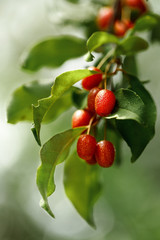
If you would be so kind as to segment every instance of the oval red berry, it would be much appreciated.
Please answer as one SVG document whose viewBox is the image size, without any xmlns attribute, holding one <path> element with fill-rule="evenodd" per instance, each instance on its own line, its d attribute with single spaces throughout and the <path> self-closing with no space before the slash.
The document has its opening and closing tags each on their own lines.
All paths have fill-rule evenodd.
<svg viewBox="0 0 160 240">
<path fill-rule="evenodd" d="M 113 8 L 109 7 L 102 7 L 99 11 L 97 17 L 97 25 L 100 30 L 106 30 L 109 26 L 112 21 L 114 16 L 114 12 Z"/>
<path fill-rule="evenodd" d="M 93 165 L 97 163 L 95 156 L 94 156 L 90 159 L 86 160 L 87 163 L 91 165 Z"/>
<path fill-rule="evenodd" d="M 89 123 L 91 119 L 92 115 L 89 111 L 85 110 L 81 110 L 83 109 L 75 111 L 72 117 L 72 128 L 74 128 L 82 126 L 87 126 Z"/>
<path fill-rule="evenodd" d="M 99 142 L 98 142 L 96 146 L 96 150 L 95 155 L 97 163 L 102 167 L 106 168 L 112 166 L 113 162 L 114 162 L 115 154 L 115 149 L 112 143 L 108 141 L 104 140 Z"/>
<path fill-rule="evenodd" d="M 91 89 L 88 95 L 88 108 L 90 112 L 95 113 L 95 98 L 97 94 L 100 90 L 103 90 L 100 88 L 94 87 L 96 88 Z"/>
<path fill-rule="evenodd" d="M 91 163 L 93 159 L 94 154 L 96 149 L 96 140 L 93 136 L 84 134 L 80 136 L 77 143 L 77 152 L 79 157 Z"/>
<path fill-rule="evenodd" d="M 115 35 L 119 37 L 123 37 L 128 29 L 126 24 L 122 21 L 117 20 L 114 25 L 114 31 Z"/>
<path fill-rule="evenodd" d="M 139 9 L 142 13 L 143 11 L 143 13 L 147 11 L 147 6 L 144 0 L 127 0 L 125 1 L 126 5 L 127 5 L 132 8 Z"/>
<path fill-rule="evenodd" d="M 91 90 L 93 88 L 98 86 L 102 80 L 103 79 L 103 75 L 101 71 L 101 70 L 95 67 L 90 67 L 87 69 L 99 72 L 101 72 L 101 73 L 94 74 L 83 79 L 82 80 L 82 87 L 87 90 Z"/>
<path fill-rule="evenodd" d="M 97 114 L 101 116 L 106 116 L 110 114 L 113 110 L 115 106 L 116 100 L 114 93 L 112 91 L 105 89 L 101 90 L 97 93 L 95 100 L 95 109 Z"/>
</svg>

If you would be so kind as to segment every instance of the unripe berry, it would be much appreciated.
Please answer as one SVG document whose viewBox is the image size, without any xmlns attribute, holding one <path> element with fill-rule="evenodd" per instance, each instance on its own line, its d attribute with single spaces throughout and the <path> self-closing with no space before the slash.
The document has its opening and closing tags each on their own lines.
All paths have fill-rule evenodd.
<svg viewBox="0 0 160 240">
<path fill-rule="evenodd" d="M 113 164 L 115 156 L 115 149 L 112 143 L 108 141 L 104 140 L 99 142 L 98 142 L 96 146 L 96 150 L 95 155 L 97 163 L 102 167 L 106 168 L 111 166 Z"/>
<path fill-rule="evenodd" d="M 97 25 L 100 30 L 106 30 L 108 28 L 111 23 L 114 16 L 114 12 L 113 8 L 109 7 L 102 7 L 99 11 L 97 17 Z"/>
<path fill-rule="evenodd" d="M 115 106 L 116 100 L 114 93 L 112 91 L 105 89 L 101 90 L 97 93 L 95 100 L 95 109 L 97 114 L 101 116 L 106 116 L 110 114 L 113 110 Z"/>
<path fill-rule="evenodd" d="M 87 126 L 89 123 L 92 116 L 92 115 L 89 111 L 85 110 L 81 110 L 83 109 L 75 111 L 72 117 L 72 128 L 74 128 L 82 126 Z"/>
<path fill-rule="evenodd" d="M 90 112 L 95 113 L 95 98 L 97 94 L 100 90 L 103 90 L 100 88 L 94 87 L 96 88 L 91 89 L 88 95 L 88 108 Z"/>
<path fill-rule="evenodd" d="M 94 153 L 95 155 L 96 145 L 96 140 L 93 136 L 84 134 L 80 136 L 77 143 L 77 152 L 79 157 L 85 160 L 89 163 L 91 163 L 93 161 Z"/>
<path fill-rule="evenodd" d="M 147 7 L 144 1 L 145 0 L 127 0 L 125 1 L 126 5 L 127 5 L 132 8 L 139 9 L 142 13 L 143 11 L 143 13 L 147 11 Z"/>
<path fill-rule="evenodd" d="M 99 69 L 95 67 L 90 67 L 87 69 L 94 71 L 100 72 L 101 73 L 94 74 L 83 79 L 82 80 L 82 87 L 87 90 L 91 90 L 93 88 L 98 86 L 102 80 L 103 79 L 103 75 L 100 69 Z"/>
<path fill-rule="evenodd" d="M 115 35 L 119 37 L 123 37 L 128 29 L 127 28 L 126 24 L 122 21 L 117 20 L 114 24 L 114 31 Z"/>
</svg>

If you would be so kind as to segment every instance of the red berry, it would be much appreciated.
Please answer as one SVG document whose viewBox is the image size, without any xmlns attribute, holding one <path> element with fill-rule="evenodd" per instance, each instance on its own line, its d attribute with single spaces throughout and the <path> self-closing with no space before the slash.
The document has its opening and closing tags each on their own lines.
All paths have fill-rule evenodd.
<svg viewBox="0 0 160 240">
<path fill-rule="evenodd" d="M 113 8 L 109 7 L 104 7 L 100 9 L 98 14 L 97 17 L 97 24 L 99 29 L 102 30 L 106 30 L 109 26 L 111 23 L 114 16 L 114 12 Z"/>
<path fill-rule="evenodd" d="M 105 89 L 101 90 L 97 93 L 95 100 L 95 109 L 97 114 L 101 116 L 106 116 L 110 114 L 114 108 L 115 107 L 116 99 L 114 93 L 112 91 Z"/>
<path fill-rule="evenodd" d="M 103 90 L 101 89 L 96 87 L 92 89 L 91 89 L 88 95 L 88 108 L 90 112 L 95 113 L 95 98 L 97 94 L 100 90 Z"/>
<path fill-rule="evenodd" d="M 92 165 L 93 165 L 97 163 L 95 156 L 94 156 L 90 159 L 85 161 L 89 164 Z"/>
<path fill-rule="evenodd" d="M 92 115 L 89 111 L 85 110 L 81 110 L 83 109 L 75 111 L 72 117 L 72 128 L 74 128 L 82 126 L 87 126 L 89 123 L 92 116 Z"/>
<path fill-rule="evenodd" d="M 129 29 L 130 29 L 134 27 L 134 23 L 127 19 L 124 19 L 123 21 L 125 24 L 128 30 Z"/>
<path fill-rule="evenodd" d="M 95 154 L 96 146 L 96 140 L 93 136 L 84 134 L 80 136 L 77 143 L 77 152 L 79 157 L 85 160 L 89 163 L 92 163 L 94 154 Z"/>
<path fill-rule="evenodd" d="M 145 0 L 127 0 L 125 1 L 126 5 L 127 5 L 132 8 L 138 9 L 142 12 L 146 12 L 147 11 L 147 7 L 144 1 Z"/>
<path fill-rule="evenodd" d="M 127 28 L 126 24 L 122 21 L 117 20 L 114 24 L 114 31 L 115 35 L 119 37 L 123 37 L 128 29 Z"/>
<path fill-rule="evenodd" d="M 115 149 L 112 143 L 108 141 L 104 140 L 99 142 L 98 142 L 96 146 L 96 150 L 95 155 L 97 163 L 102 167 L 106 168 L 111 166 L 113 164 L 115 156 Z"/>
<path fill-rule="evenodd" d="M 101 73 L 94 74 L 83 79 L 82 80 L 82 87 L 87 90 L 91 90 L 93 88 L 98 86 L 102 80 L 103 79 L 103 75 L 101 71 L 101 70 L 95 67 L 90 67 L 87 69 L 94 71 L 101 72 Z"/>
</svg>

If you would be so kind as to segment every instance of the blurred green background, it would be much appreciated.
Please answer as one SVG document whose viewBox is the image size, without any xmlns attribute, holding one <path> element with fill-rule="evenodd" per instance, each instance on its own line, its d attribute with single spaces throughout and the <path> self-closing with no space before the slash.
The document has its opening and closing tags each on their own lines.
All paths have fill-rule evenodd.
<svg viewBox="0 0 160 240">
<path fill-rule="evenodd" d="M 147 51 L 138 55 L 139 73 L 141 80 L 146 80 L 151 79 L 151 81 L 146 87 L 152 94 L 156 103 L 158 113 L 156 127 L 156 135 L 137 162 L 133 164 L 130 163 L 130 152 L 126 144 L 123 144 L 123 163 L 121 167 L 114 167 L 108 170 L 104 169 L 101 177 L 104 184 L 103 192 L 95 207 L 94 215 L 97 229 L 95 230 L 88 226 L 86 222 L 81 218 L 65 195 L 62 183 L 63 179 L 63 164 L 57 167 L 56 176 L 56 182 L 57 188 L 54 196 L 50 198 L 50 204 L 56 216 L 55 220 L 45 213 L 39 206 L 40 195 L 36 186 L 36 169 L 40 163 L 39 154 L 39 148 L 33 138 L 30 128 L 31 123 L 22 123 L 15 125 L 7 124 L 6 113 L 6 109 L 12 93 L 17 87 L 32 80 L 39 79 L 52 80 L 54 76 L 66 70 L 77 69 L 86 66 L 82 57 L 80 60 L 73 60 L 63 65 L 60 69 L 52 70 L 45 69 L 33 74 L 21 71 L 19 64 L 19 58 L 26 47 L 31 44 L 47 36 L 69 32 L 75 34 L 74 29 L 70 27 L 59 29 L 56 24 L 57 18 L 53 18 L 56 10 L 55 6 L 62 4 L 62 0 L 57 2 L 53 0 L 0 0 L 0 7 L 0 106 L 0 218 L 0 240 L 43 240 L 51 240 L 68 239 L 80 240 L 84 239 L 107 240 L 160 240 L 160 144 L 159 131 L 160 133 L 159 119 L 160 107 L 159 100 L 160 82 L 159 78 L 160 52 L 160 44 L 155 44 Z M 71 114 L 70 110 L 64 120 L 64 115 L 60 116 L 55 122 L 42 128 L 43 142 L 58 132 L 70 128 Z M 160 13 L 160 5 L 159 0 L 152 0 L 150 4 L 154 12 Z M 82 32 L 80 31 L 75 33 L 81 37 Z"/>
</svg>

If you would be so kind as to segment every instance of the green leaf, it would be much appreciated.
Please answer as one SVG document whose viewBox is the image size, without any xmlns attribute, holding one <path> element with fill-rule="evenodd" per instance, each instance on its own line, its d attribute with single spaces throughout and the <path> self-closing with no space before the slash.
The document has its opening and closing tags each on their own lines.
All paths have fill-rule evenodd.
<svg viewBox="0 0 160 240">
<path fill-rule="evenodd" d="M 79 158 L 76 151 L 75 151 L 70 155 L 65 163 L 64 174 L 64 183 L 65 191 L 68 197 L 71 201 L 78 212 L 91 226 L 95 226 L 93 218 L 93 206 L 97 199 L 100 193 L 101 187 L 99 180 L 98 167 L 97 165 L 90 165 L 88 164 L 83 160 Z"/>
<path fill-rule="evenodd" d="M 109 119 L 110 119 L 114 118 L 118 120 L 122 120 L 131 119 L 138 122 L 138 123 L 143 124 L 144 122 L 144 104 L 140 97 L 134 92 L 132 90 L 126 89 L 120 89 L 115 92 L 116 100 L 116 106 L 114 112 L 106 118 Z"/>
<path fill-rule="evenodd" d="M 8 122 L 14 124 L 21 121 L 31 121 L 33 120 L 32 111 L 32 104 L 36 104 L 39 98 L 44 98 L 50 95 L 51 87 L 53 85 L 49 84 L 42 84 L 37 81 L 34 81 L 28 84 L 25 84 L 20 87 L 14 91 L 10 102 L 7 109 L 7 116 Z"/>
<path fill-rule="evenodd" d="M 98 31 L 100 32 L 97 32 L 93 33 L 89 39 L 88 38 L 87 45 L 89 52 L 91 52 L 95 50 L 104 44 L 112 43 L 117 44 L 119 44 L 119 39 L 115 36 L 111 34 L 104 32 Z"/>
<path fill-rule="evenodd" d="M 116 123 L 119 131 L 124 139 L 127 143 L 131 149 L 132 155 L 131 161 L 133 162 L 136 161 L 143 151 L 148 143 L 153 138 L 155 131 L 156 111 L 156 107 L 154 102 L 151 96 L 141 83 L 137 78 L 131 75 L 127 75 L 127 78 L 129 82 L 130 86 L 130 88 L 138 94 L 142 100 L 145 106 L 144 111 L 144 118 L 145 122 L 142 124 L 133 120 L 117 120 Z"/>
<path fill-rule="evenodd" d="M 58 134 L 54 136 L 47 142 L 42 146 L 40 154 L 41 158 L 41 164 L 37 171 L 37 185 L 41 194 L 43 198 L 44 199 L 41 201 L 41 205 L 53 218 L 54 216 L 49 206 L 47 197 L 51 195 L 55 190 L 54 175 L 56 165 L 62 162 L 67 158 L 70 148 L 74 141 L 86 128 L 82 127 L 84 128 L 79 128 L 68 130 L 62 133 Z"/>
<path fill-rule="evenodd" d="M 154 42 L 159 42 L 160 40 L 160 30 L 159 32 L 160 26 L 160 16 L 158 15 L 156 15 L 157 23 L 152 29 L 151 34 L 151 41 Z M 155 14 L 154 15 L 155 17 Z"/>
<path fill-rule="evenodd" d="M 129 79 L 130 88 L 138 94 L 144 103 L 145 105 L 145 119 L 146 125 L 154 128 L 157 113 L 155 104 L 153 99 L 149 92 L 147 91 L 143 85 L 138 79 L 138 78 L 132 75 L 127 75 L 128 81 Z"/>
<path fill-rule="evenodd" d="M 86 51 L 86 45 L 85 47 L 86 42 L 84 39 L 76 38 L 78 37 L 68 36 L 60 36 L 56 37 L 53 37 L 42 41 L 33 46 L 29 51 L 25 51 L 23 55 L 22 56 L 22 60 L 21 64 L 22 68 L 27 69 L 32 71 L 36 71 L 41 68 L 44 67 L 57 67 L 61 66 L 64 62 L 72 58 L 74 58 L 82 56 Z"/>
<path fill-rule="evenodd" d="M 93 61 L 95 57 L 89 52 L 84 56 L 85 60 L 85 61 L 89 62 Z"/>
<path fill-rule="evenodd" d="M 147 49 L 148 47 L 148 43 L 143 39 L 139 37 L 135 36 L 130 36 L 132 37 L 129 37 L 121 41 L 121 43 L 117 46 L 115 54 L 118 55 L 124 55 L 128 56 L 129 55 L 133 55 L 141 51 L 143 51 Z"/>
<path fill-rule="evenodd" d="M 32 103 L 33 104 L 37 104 L 38 100 L 42 98 L 44 98 L 50 95 L 51 89 L 52 84 L 41 84 L 36 81 L 26 84 L 17 89 L 13 94 L 13 95 L 7 110 L 7 114 L 8 122 L 14 124 L 21 121 L 33 121 Z M 44 122 L 48 122 L 52 121 L 57 118 L 60 114 L 72 107 L 73 103 L 72 102 L 72 95 L 76 88 L 72 87 L 62 95 L 62 97 L 57 100 L 54 105 L 54 111 L 51 107 L 44 118 Z"/>
<path fill-rule="evenodd" d="M 54 105 L 57 100 L 74 84 L 85 77 L 89 76 L 93 74 L 93 71 L 87 70 L 74 70 L 76 71 L 72 71 L 66 72 L 60 75 L 56 78 L 55 83 L 52 88 L 51 94 L 48 98 L 40 99 L 37 106 L 33 106 L 33 115 L 34 125 L 32 129 L 32 130 L 37 141 L 39 145 L 41 144 L 40 141 L 40 132 L 41 124 L 48 112 L 51 108 L 54 110 Z"/>
<path fill-rule="evenodd" d="M 158 22 L 158 19 L 156 14 L 154 15 L 153 13 L 152 15 L 148 14 L 149 15 L 145 15 L 140 18 L 137 20 L 133 29 L 134 32 L 139 31 L 143 31 L 152 29 Z"/>
<path fill-rule="evenodd" d="M 85 108 L 83 107 L 87 106 L 87 100 L 88 92 L 82 89 L 78 88 L 74 88 L 74 89 L 72 93 L 72 97 L 73 103 L 77 108 Z"/>
<path fill-rule="evenodd" d="M 76 88 L 74 87 L 72 87 L 66 91 L 62 96 L 61 98 L 57 99 L 55 103 L 54 102 L 54 107 L 49 108 L 49 109 L 43 120 L 43 122 L 49 122 L 54 120 L 64 112 L 69 109 L 73 106 L 72 98 L 73 92 L 74 92 Z"/>
<path fill-rule="evenodd" d="M 122 139 L 120 134 L 115 126 L 114 127 L 112 126 L 110 127 L 111 124 L 110 121 L 107 121 L 107 127 L 108 125 L 107 132 L 107 140 L 112 142 L 116 150 L 115 159 L 115 164 L 118 166 L 120 166 L 122 162 L 123 158 L 122 160 L 121 145 Z"/>
<path fill-rule="evenodd" d="M 137 76 L 138 74 L 137 64 L 135 56 L 131 55 L 133 56 L 126 56 L 123 63 L 123 68 L 127 73 Z"/>
</svg>

